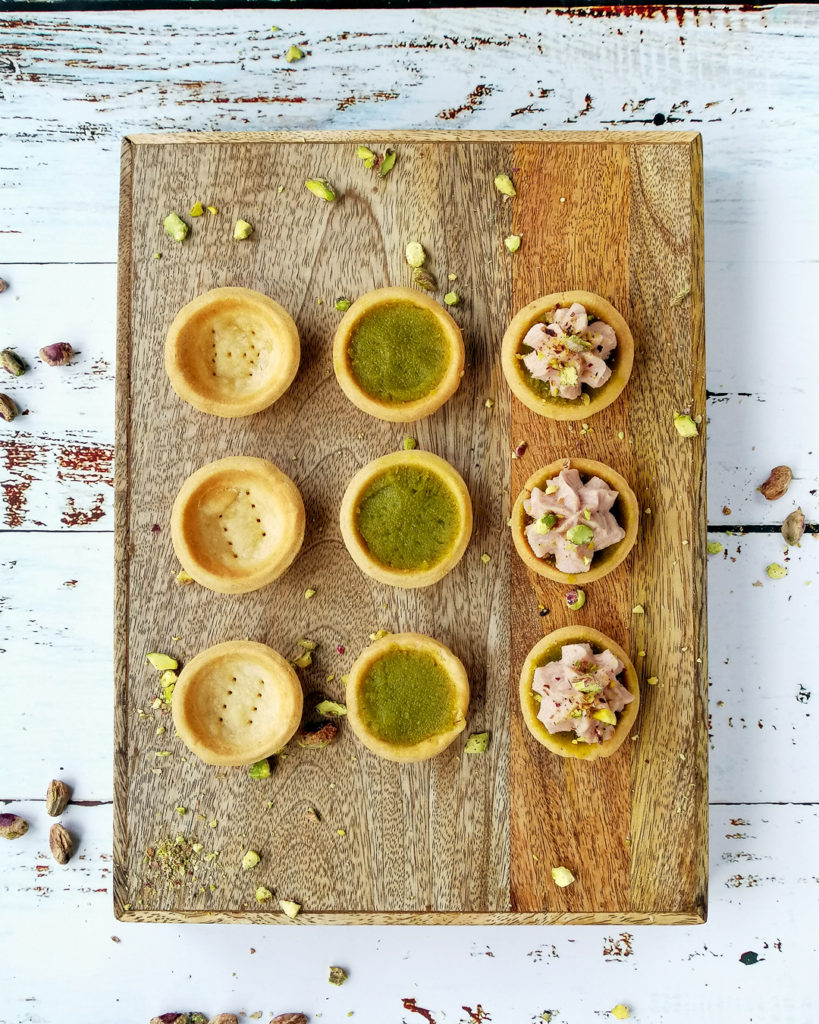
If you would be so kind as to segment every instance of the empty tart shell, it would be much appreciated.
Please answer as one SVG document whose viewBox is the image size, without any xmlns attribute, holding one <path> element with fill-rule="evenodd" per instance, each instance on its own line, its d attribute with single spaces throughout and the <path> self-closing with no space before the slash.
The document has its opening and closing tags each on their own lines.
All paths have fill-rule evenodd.
<svg viewBox="0 0 819 1024">
<path fill-rule="evenodd" d="M 206 291 L 184 306 L 175 317 L 168 331 L 165 348 L 165 366 L 173 388 L 180 397 L 200 411 L 224 417 L 241 417 L 261 411 L 276 401 L 290 386 L 299 366 L 300 348 L 297 326 L 285 309 L 268 296 L 247 288 L 225 287 Z"/>
<path fill-rule="evenodd" d="M 186 480 L 176 498 L 171 512 L 171 532 L 174 549 L 179 562 L 195 581 L 213 591 L 234 594 L 255 590 L 272 582 L 288 568 L 301 548 L 305 527 L 305 512 L 300 492 L 291 479 L 269 461 L 253 457 L 230 457 L 205 465 Z"/>
<path fill-rule="evenodd" d="M 388 635 L 374 642 L 361 653 L 350 670 L 346 690 L 347 720 L 362 744 L 377 755 L 390 761 L 406 763 L 425 760 L 438 754 L 448 747 L 465 728 L 470 692 L 466 671 L 460 660 L 445 646 L 429 636 L 414 633 Z M 421 656 L 432 660 L 439 678 L 447 679 L 445 699 L 448 705 L 441 727 L 415 738 L 413 742 L 398 742 L 385 735 L 368 714 L 368 702 L 373 701 L 371 673 L 384 659 L 396 655 L 402 657 Z M 424 713 L 430 709 L 429 700 L 419 696 L 418 705 L 423 705 Z M 378 693 L 388 696 L 382 676 Z M 407 706 L 407 714 L 419 709 Z"/>
<path fill-rule="evenodd" d="M 509 325 L 502 340 L 501 355 L 502 369 L 511 390 L 522 403 L 540 415 L 557 420 L 575 420 L 588 418 L 614 402 L 625 387 L 632 371 L 634 355 L 634 339 L 624 318 L 607 300 L 591 292 L 576 290 L 555 293 L 536 299 L 518 312 Z M 607 363 L 612 371 L 610 378 L 598 388 L 584 386 L 582 396 L 571 400 L 548 395 L 546 387 L 540 388 L 541 382 L 532 377 L 520 358 L 527 350 L 522 343 L 530 328 L 560 307 L 568 307 L 575 302 L 582 304 L 588 312 L 613 328 L 617 338 L 617 346 Z"/>
<path fill-rule="evenodd" d="M 631 660 L 622 648 L 609 637 L 594 628 L 577 625 L 558 629 L 541 639 L 530 651 L 523 666 L 519 687 L 521 709 L 526 726 L 539 743 L 560 756 L 591 760 L 611 756 L 623 743 L 637 717 L 640 699 L 638 678 Z M 625 666 L 617 678 L 634 698 L 617 716 L 614 732 L 610 738 L 599 743 L 571 742 L 575 737 L 573 732 L 550 733 L 537 717 L 539 708 L 532 687 L 535 669 L 552 661 L 560 660 L 563 646 L 575 643 L 588 643 L 596 654 L 608 649 Z"/>
<path fill-rule="evenodd" d="M 572 458 L 555 461 L 537 470 L 527 481 L 514 503 L 511 518 L 512 537 L 518 556 L 537 574 L 559 583 L 567 584 L 590 583 L 607 575 L 625 560 L 636 540 L 640 515 L 637 499 L 627 481 L 617 472 L 605 464 L 589 459 Z M 529 544 L 525 531 L 530 519 L 524 508 L 524 501 L 529 499 L 534 488 L 544 489 L 547 480 L 556 477 L 562 469 L 575 468 L 585 480 L 596 475 L 619 494 L 611 511 L 625 532 L 625 537 L 615 544 L 594 553 L 588 572 L 573 574 L 566 573 L 556 569 L 553 556 L 539 559 Z"/>
<path fill-rule="evenodd" d="M 260 642 L 243 641 L 221 643 L 198 654 L 181 670 L 172 698 L 172 712 L 175 728 L 185 745 L 204 762 L 215 765 L 238 765 L 251 764 L 282 749 L 299 727 L 303 703 L 302 688 L 294 669 L 278 652 Z"/>
<path fill-rule="evenodd" d="M 352 478 L 343 497 L 340 512 L 340 527 L 345 546 L 358 567 L 368 576 L 386 584 L 407 589 L 428 586 L 440 580 L 461 560 L 470 540 L 473 520 L 471 500 L 465 483 L 459 473 L 447 461 L 432 453 L 414 450 L 395 452 L 377 459 L 362 467 Z M 379 481 L 386 480 L 404 470 L 421 482 L 426 474 L 447 498 L 452 526 L 451 537 L 435 560 L 416 567 L 402 567 L 397 560 L 392 562 L 376 557 L 362 530 L 361 511 L 365 502 L 379 485 Z M 404 515 L 416 517 L 415 528 L 428 532 L 435 529 L 434 516 L 426 525 L 423 518 L 424 510 L 423 505 L 403 508 Z M 409 523 L 406 519 L 399 530 L 393 523 L 392 533 L 404 533 Z"/>
<path fill-rule="evenodd" d="M 333 352 L 334 371 L 340 387 L 351 402 L 369 415 L 393 422 L 411 422 L 433 414 L 456 392 L 463 374 L 465 351 L 460 328 L 442 306 L 423 293 L 410 288 L 388 287 L 368 292 L 353 303 L 340 321 L 334 337 Z M 384 392 L 393 392 L 385 398 L 366 388 L 356 373 L 357 345 L 364 324 L 372 325 L 401 306 L 410 307 L 419 323 L 438 336 L 432 347 L 411 357 L 407 355 L 408 347 L 397 334 L 393 334 L 393 345 L 385 350 L 372 351 L 377 342 L 361 343 L 361 350 L 383 359 L 381 380 Z M 428 388 L 418 396 L 413 389 L 419 373 L 425 373 L 433 360 L 438 366 L 437 376 L 427 380 Z"/>
</svg>

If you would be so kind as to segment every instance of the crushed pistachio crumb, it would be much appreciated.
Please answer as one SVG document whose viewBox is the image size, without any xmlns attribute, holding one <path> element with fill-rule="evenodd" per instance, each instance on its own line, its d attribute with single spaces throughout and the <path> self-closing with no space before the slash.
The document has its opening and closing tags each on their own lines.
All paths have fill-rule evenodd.
<svg viewBox="0 0 819 1024">
<path fill-rule="evenodd" d="M 454 291 L 450 291 L 445 294 L 444 299 L 445 304 L 449 306 L 453 306 L 457 305 L 462 301 L 458 293 Z"/>
<path fill-rule="evenodd" d="M 174 670 L 178 668 L 178 663 L 176 659 L 166 654 L 155 652 L 146 654 L 147 660 L 157 671 Z"/>
<path fill-rule="evenodd" d="M 336 831 L 338 835 L 342 838 L 346 836 L 346 830 L 339 827 Z"/>
<path fill-rule="evenodd" d="M 618 439 L 622 440 L 624 439 L 625 435 L 624 431 L 620 430 L 617 434 Z"/>
<path fill-rule="evenodd" d="M 632 614 L 644 614 L 646 609 L 640 604 L 636 604 L 632 609 Z"/>
<path fill-rule="evenodd" d="M 305 650 L 310 652 L 315 651 L 318 646 L 318 642 L 306 637 L 304 637 L 299 639 L 298 644 Z"/>
<path fill-rule="evenodd" d="M 781 579 L 785 577 L 788 571 L 787 568 L 777 563 L 770 563 L 766 568 L 767 576 L 771 579 Z"/>
<path fill-rule="evenodd" d="M 338 966 L 331 966 L 329 969 L 329 976 L 328 980 L 330 984 L 338 986 L 342 985 L 347 980 L 348 976 L 344 969 Z"/>
<path fill-rule="evenodd" d="M 190 228 L 176 213 L 171 213 L 163 220 L 163 228 L 166 234 L 175 241 L 182 242 L 188 235 Z"/>
<path fill-rule="evenodd" d="M 408 265 L 414 269 L 422 267 L 426 260 L 426 253 L 420 242 L 416 241 L 411 241 L 406 245 L 405 252 L 405 258 Z"/>
<path fill-rule="evenodd" d="M 305 54 L 297 45 L 292 44 L 285 53 L 285 60 L 289 63 L 294 63 L 304 58 Z"/>
<path fill-rule="evenodd" d="M 316 178 L 314 179 L 309 179 L 305 181 L 305 188 L 320 199 L 327 202 L 333 202 L 336 198 L 336 194 L 332 185 L 325 179 Z"/>
<path fill-rule="evenodd" d="M 490 398 L 487 398 L 484 404 L 485 408 L 490 409 L 494 407 L 494 400 Z"/>
<path fill-rule="evenodd" d="M 679 435 L 685 438 L 690 438 L 698 435 L 698 429 L 697 425 L 689 414 L 679 413 L 675 413 L 673 419 L 674 425 Z"/>
<path fill-rule="evenodd" d="M 477 754 L 484 753 L 487 749 L 490 737 L 490 733 L 486 730 L 485 732 L 473 733 L 469 736 L 464 748 L 464 753 L 469 754 Z"/>
<path fill-rule="evenodd" d="M 250 237 L 254 230 L 252 225 L 248 222 L 241 219 L 237 219 L 234 226 L 233 236 L 234 240 L 244 240 Z"/>
<path fill-rule="evenodd" d="M 491 560 L 491 556 L 487 553 L 485 552 L 481 554 L 481 560 L 484 564 L 488 564 Z"/>
<path fill-rule="evenodd" d="M 653 686 L 659 684 L 659 678 L 655 676 L 652 676 L 647 679 L 647 684 Z"/>
<path fill-rule="evenodd" d="M 376 632 L 369 634 L 369 642 L 373 643 L 391 634 L 391 631 L 381 628 L 379 628 Z M 346 677 L 342 675 L 342 679 L 346 682 Z"/>
<path fill-rule="evenodd" d="M 261 886 L 255 890 L 255 899 L 261 904 L 263 904 L 271 901 L 273 895 L 271 891 L 265 887 Z"/>
<path fill-rule="evenodd" d="M 242 868 L 246 871 L 251 869 L 260 863 L 260 856 L 256 851 L 248 850 L 242 858 Z"/>
<path fill-rule="evenodd" d="M 176 582 L 179 586 L 186 586 L 191 584 L 195 581 L 192 576 L 184 570 L 180 570 L 180 572 L 175 576 Z"/>
<path fill-rule="evenodd" d="M 402 445 L 403 450 L 408 451 L 416 449 L 417 445 L 417 442 L 415 438 L 411 436 L 405 436 L 403 440 Z"/>
<path fill-rule="evenodd" d="M 216 206 L 214 205 L 210 205 L 206 207 L 206 208 L 209 213 L 214 216 L 218 214 L 218 210 Z"/>
<path fill-rule="evenodd" d="M 177 806 L 175 809 L 176 813 L 181 814 L 179 815 L 184 815 L 187 813 L 187 809 L 183 806 Z"/>
<path fill-rule="evenodd" d="M 376 160 L 376 153 L 374 152 L 368 147 L 364 145 L 358 145 L 356 149 L 356 156 L 363 161 L 364 164 L 367 169 L 372 169 Z"/>
<path fill-rule="evenodd" d="M 396 161 L 397 155 L 395 151 L 391 149 L 387 149 L 378 165 L 378 174 L 382 177 L 386 177 L 394 167 Z"/>
<path fill-rule="evenodd" d="M 625 1020 L 630 1018 L 630 1012 L 628 1007 L 623 1004 L 619 1004 L 612 1008 L 611 1013 L 614 1018 L 618 1020 Z"/>
<path fill-rule="evenodd" d="M 304 600 L 308 600 L 312 598 L 316 595 L 317 591 L 312 588 L 307 588 L 304 592 Z"/>
<path fill-rule="evenodd" d="M 188 214 L 192 217 L 201 217 L 204 211 L 201 201 L 196 201 L 192 206 Z"/>
<path fill-rule="evenodd" d="M 670 305 L 673 307 L 679 307 L 685 299 L 691 294 L 691 286 L 687 285 L 672 299 Z"/>
<path fill-rule="evenodd" d="M 285 900 L 280 900 L 279 904 L 285 915 L 291 919 L 295 919 L 301 910 L 302 909 L 301 905 L 293 901 Z"/>
<path fill-rule="evenodd" d="M 509 235 L 504 240 L 504 245 L 510 253 L 514 253 L 520 248 L 522 237 L 518 235 Z"/>
<path fill-rule="evenodd" d="M 341 717 L 347 715 L 347 709 L 345 705 L 329 700 L 323 700 L 317 704 L 315 709 L 318 714 L 329 717 Z"/>
<path fill-rule="evenodd" d="M 516 190 L 511 178 L 508 174 L 500 173 L 495 176 L 494 180 L 494 184 L 497 190 L 503 195 L 507 197 L 514 197 L 516 194 Z"/>
<path fill-rule="evenodd" d="M 251 778 L 258 779 L 262 779 L 269 778 L 271 774 L 271 768 L 269 758 L 264 758 L 249 766 L 248 773 Z"/>
<path fill-rule="evenodd" d="M 311 651 L 305 651 L 304 653 L 290 662 L 295 667 L 302 668 L 306 668 L 312 665 L 313 658 Z"/>
<path fill-rule="evenodd" d="M 575 877 L 569 869 L 563 866 L 560 866 L 551 868 L 551 875 L 553 880 L 558 887 L 564 888 L 571 884 L 575 881 Z"/>
<path fill-rule="evenodd" d="M 721 553 L 723 550 L 723 545 L 719 542 L 715 541 L 711 541 L 707 543 L 707 548 L 708 554 L 713 555 Z"/>
<path fill-rule="evenodd" d="M 337 311 L 346 312 L 350 307 L 352 303 L 348 298 L 344 297 L 340 297 L 335 300 L 334 306 Z"/>
</svg>

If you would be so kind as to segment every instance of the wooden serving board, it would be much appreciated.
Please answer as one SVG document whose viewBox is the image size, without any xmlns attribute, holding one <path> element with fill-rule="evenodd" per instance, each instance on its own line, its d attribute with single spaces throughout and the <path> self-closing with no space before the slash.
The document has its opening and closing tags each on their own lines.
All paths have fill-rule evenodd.
<svg viewBox="0 0 819 1024">
<path fill-rule="evenodd" d="M 333 133 L 137 136 L 124 140 L 121 197 L 116 486 L 116 657 L 115 910 L 120 919 L 283 922 L 279 898 L 303 905 L 296 923 L 697 923 L 707 916 L 707 770 L 704 421 L 697 440 L 682 439 L 673 428 L 674 411 L 705 409 L 701 144 L 694 133 L 338 132 Z M 301 636 L 319 641 L 313 666 L 302 673 L 305 692 L 344 700 L 342 676 L 376 629 L 428 632 L 452 648 L 467 666 L 473 692 L 467 731 L 447 752 L 430 762 L 399 767 L 368 754 L 342 722 L 338 740 L 322 751 L 289 746 L 266 781 L 199 763 L 174 736 L 170 716 L 151 706 L 158 678 L 144 656 L 154 649 L 185 659 L 216 642 L 250 636 L 294 657 Z M 335 382 L 330 361 L 336 298 L 412 281 L 403 250 L 410 239 L 423 242 L 442 293 L 453 287 L 465 300 L 452 312 L 464 331 L 468 365 L 459 392 L 441 411 L 408 429 L 371 419 L 348 403 Z M 236 453 L 268 457 L 295 479 L 305 499 L 309 522 L 303 552 L 281 580 L 256 593 L 233 597 L 178 585 L 168 522 L 171 504 L 185 477 L 208 461 Z M 452 462 L 468 483 L 476 515 L 473 539 L 460 565 L 438 585 L 421 591 L 398 591 L 364 578 L 343 548 L 336 516 L 346 483 L 362 464 L 399 447 L 405 434 Z M 207 288 L 241 284 L 269 294 L 291 311 L 301 332 L 303 361 L 293 387 L 270 410 L 238 421 L 207 417 L 177 399 L 163 371 L 163 337 L 177 309 Z M 611 301 L 629 321 L 636 343 L 635 373 L 620 400 L 582 425 L 543 420 L 512 398 L 500 370 L 499 347 L 506 325 L 518 309 L 541 294 L 572 288 L 593 290 Z M 587 588 L 587 604 L 579 614 L 566 610 L 563 587 L 533 576 L 513 552 L 506 521 L 515 495 L 536 467 L 573 454 L 603 460 L 627 477 L 645 510 L 637 545 L 623 566 Z M 633 735 L 613 758 L 588 764 L 556 758 L 530 738 L 520 715 L 516 685 L 525 654 L 544 633 L 574 621 L 598 627 L 629 650 L 641 676 L 642 706 Z M 355 158 L 357 142 L 398 153 L 394 171 L 382 180 Z M 183 245 L 162 235 L 162 219 L 175 210 L 193 225 Z M 325 204 L 303 189 L 305 177 L 331 180 L 340 198 Z M 470 731 L 492 732 L 485 755 L 462 755 Z M 512 172 L 518 196 L 506 202 L 492 184 L 499 171 Z M 234 243 L 231 227 L 238 216 L 255 225 L 251 240 Z M 550 868 L 569 866 L 577 881 L 563 890 L 553 885 Z M 195 199 L 218 207 L 217 216 L 186 217 Z M 261 854 L 260 865 L 244 873 L 240 860 L 249 848 Z M 502 243 L 510 232 L 524 239 L 514 255 Z M 255 901 L 258 885 L 274 892 L 272 904 Z"/>
</svg>

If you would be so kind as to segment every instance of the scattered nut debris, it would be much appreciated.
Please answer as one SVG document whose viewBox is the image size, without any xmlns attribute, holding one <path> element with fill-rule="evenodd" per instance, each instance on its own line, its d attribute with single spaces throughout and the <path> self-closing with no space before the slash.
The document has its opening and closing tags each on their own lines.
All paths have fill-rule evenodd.
<svg viewBox="0 0 819 1024">
<path fill-rule="evenodd" d="M 632 614 L 636 615 L 640 615 L 645 614 L 645 608 L 640 604 L 636 604 L 632 609 Z"/>
<path fill-rule="evenodd" d="M 686 298 L 691 295 L 691 286 L 687 284 L 670 302 L 671 307 L 679 307 Z"/>
<path fill-rule="evenodd" d="M 395 150 L 387 149 L 383 155 L 376 161 L 375 166 L 378 172 L 381 177 L 386 177 L 394 167 L 396 160 L 396 155 Z"/>
<path fill-rule="evenodd" d="M 309 179 L 305 181 L 305 188 L 320 199 L 327 202 L 333 202 L 336 198 L 336 194 L 332 185 L 325 179 L 314 178 L 316 179 Z"/>
<path fill-rule="evenodd" d="M 491 560 L 491 556 L 485 552 L 481 554 L 481 561 L 485 564 L 489 564 Z"/>
<path fill-rule="evenodd" d="M 569 869 L 563 866 L 560 866 L 551 868 L 551 875 L 553 880 L 558 887 L 564 888 L 571 884 L 575 881 L 575 877 Z"/>
<path fill-rule="evenodd" d="M 655 676 L 652 676 L 647 679 L 647 684 L 653 686 L 659 684 L 659 678 Z"/>
<path fill-rule="evenodd" d="M 454 291 L 451 291 L 445 294 L 444 299 L 445 304 L 449 306 L 455 306 L 461 303 L 461 298 L 458 293 Z"/>
<path fill-rule="evenodd" d="M 49 842 L 52 855 L 57 862 L 63 865 L 69 861 L 74 852 L 75 847 L 73 839 L 68 831 L 61 824 L 57 823 L 51 827 L 49 838 Z"/>
<path fill-rule="evenodd" d="M 28 368 L 26 364 L 16 353 L 9 349 L 6 349 L 0 352 L 0 366 L 13 376 L 18 377 L 23 376 Z"/>
<path fill-rule="evenodd" d="M 487 749 L 490 737 L 490 732 L 486 732 L 474 733 L 469 736 L 464 748 L 464 753 L 469 754 L 475 754 L 484 753 Z"/>
<path fill-rule="evenodd" d="M 504 245 L 510 253 L 516 252 L 520 247 L 522 239 L 520 235 L 509 235 L 504 240 Z"/>
<path fill-rule="evenodd" d="M 512 456 L 513 459 L 517 459 L 521 458 L 526 451 L 528 447 L 528 443 L 526 441 L 522 441 L 513 449 Z"/>
<path fill-rule="evenodd" d="M 242 870 L 247 871 L 259 864 L 261 858 L 257 852 L 249 849 L 242 858 Z"/>
<path fill-rule="evenodd" d="M 304 600 L 310 600 L 315 596 L 317 592 L 314 588 L 307 588 L 304 592 Z"/>
<path fill-rule="evenodd" d="M 686 413 L 676 413 L 673 418 L 674 426 L 680 436 L 687 438 L 698 436 L 698 429 L 697 425 L 690 415 Z"/>
<path fill-rule="evenodd" d="M 773 468 L 768 477 L 758 489 L 767 500 L 772 501 L 781 498 L 787 491 L 792 479 L 792 471 L 787 465 L 781 465 Z"/>
<path fill-rule="evenodd" d="M 766 568 L 767 576 L 771 579 L 781 579 L 787 576 L 787 568 L 777 563 L 771 563 Z"/>
<path fill-rule="evenodd" d="M 253 234 L 254 228 L 250 223 L 242 219 L 237 219 L 234 226 L 233 237 L 234 240 L 244 240 L 248 238 Z"/>
<path fill-rule="evenodd" d="M 329 717 L 339 717 L 346 716 L 347 710 L 345 705 L 329 700 L 323 700 L 317 704 L 315 709 L 318 714 Z"/>
<path fill-rule="evenodd" d="M 176 583 L 180 586 L 186 586 L 191 584 L 195 581 L 192 576 L 184 570 L 182 570 L 175 576 Z"/>
<path fill-rule="evenodd" d="M 721 553 L 723 550 L 723 545 L 719 542 L 715 541 L 711 541 L 707 543 L 707 551 L 709 555 L 713 555 Z"/>
<path fill-rule="evenodd" d="M 784 521 L 781 528 L 781 532 L 784 539 L 789 546 L 797 545 L 800 541 L 804 533 L 805 527 L 805 516 L 800 507 L 789 514 Z"/>
<path fill-rule="evenodd" d="M 209 1022 L 209 1024 L 239 1024 L 238 1017 L 237 1015 L 230 1013 L 221 1013 L 213 1017 Z"/>
<path fill-rule="evenodd" d="M 46 811 L 49 816 L 58 817 L 63 813 L 69 802 L 71 797 L 71 790 L 63 781 L 54 779 L 50 782 L 47 789 L 46 802 Z"/>
<path fill-rule="evenodd" d="M 434 277 L 428 270 L 419 267 L 414 270 L 413 275 L 413 282 L 424 291 L 435 291 L 437 288 L 437 283 Z"/>
<path fill-rule="evenodd" d="M 329 971 L 329 976 L 328 980 L 330 984 L 341 987 L 348 978 L 348 976 L 344 969 L 338 966 L 330 966 Z"/>
<path fill-rule="evenodd" d="M 176 659 L 164 653 L 153 652 L 146 655 L 148 662 L 156 669 L 160 671 L 170 670 L 174 670 L 178 668 L 178 663 Z"/>
<path fill-rule="evenodd" d="M 334 307 L 337 311 L 346 312 L 350 307 L 352 303 L 348 298 L 344 297 L 340 297 L 335 300 Z"/>
<path fill-rule="evenodd" d="M 411 436 L 407 436 L 403 439 L 402 446 L 403 450 L 408 451 L 415 450 L 417 446 L 417 442 L 415 438 Z"/>
<path fill-rule="evenodd" d="M 514 197 L 516 194 L 516 190 L 511 178 L 508 174 L 500 173 L 495 176 L 494 181 L 494 185 L 499 192 L 506 197 Z"/>
<path fill-rule="evenodd" d="M 6 291 L 9 286 L 7 282 L 4 279 L 0 278 L 0 294 Z"/>
<path fill-rule="evenodd" d="M 175 1012 L 168 1012 L 152 1018 L 150 1024 L 188 1024 L 187 1014 Z"/>
<path fill-rule="evenodd" d="M 308 724 L 299 732 L 297 740 L 299 746 L 303 748 L 309 748 L 320 749 L 329 745 L 335 738 L 338 731 L 338 726 L 332 722 L 327 721 L 323 724 L 317 724 L 317 728 L 311 728 Z"/>
<path fill-rule="evenodd" d="M 408 265 L 414 269 L 422 267 L 426 261 L 426 253 L 420 242 L 412 241 L 406 245 L 405 252 L 405 258 Z"/>
<path fill-rule="evenodd" d="M 280 900 L 279 904 L 285 915 L 291 919 L 295 919 L 301 910 L 302 909 L 301 905 L 296 902 L 287 900 Z"/>
<path fill-rule="evenodd" d="M 166 234 L 175 241 L 180 242 L 184 241 L 189 233 L 189 226 L 175 213 L 170 213 L 163 221 L 163 228 Z"/>
<path fill-rule="evenodd" d="M 52 367 L 64 366 L 69 364 L 74 355 L 74 351 L 71 345 L 65 342 L 60 342 L 45 346 L 39 350 L 39 355 L 43 362 Z"/>
<path fill-rule="evenodd" d="M 271 901 L 273 895 L 271 891 L 264 887 L 260 886 L 255 891 L 255 899 L 261 904 L 267 903 Z"/>
<path fill-rule="evenodd" d="M 6 839 L 11 840 L 19 838 L 27 833 L 29 826 L 26 820 L 20 816 L 12 813 L 0 813 L 0 836 Z"/>
<path fill-rule="evenodd" d="M 377 158 L 375 153 L 368 147 L 362 144 L 357 146 L 356 151 L 356 156 L 363 161 L 364 164 L 367 169 L 372 169 Z"/>
<path fill-rule="evenodd" d="M 263 758 L 250 766 L 248 770 L 249 777 L 256 779 L 265 779 L 270 777 L 271 773 L 271 767 L 269 758 Z"/>
<path fill-rule="evenodd" d="M 218 210 L 216 206 L 212 205 L 210 205 L 206 207 L 206 208 L 210 214 L 214 216 L 218 214 Z"/>
<path fill-rule="evenodd" d="M 625 1020 L 630 1018 L 630 1012 L 628 1007 L 623 1004 L 619 1004 L 611 1009 L 611 1015 L 618 1020 Z"/>
<path fill-rule="evenodd" d="M 585 605 L 586 599 L 585 592 L 579 588 L 572 588 L 566 592 L 565 598 L 568 609 L 574 611 L 579 611 Z"/>
<path fill-rule="evenodd" d="M 8 396 L 4 394 L 0 394 L 0 417 L 7 422 L 13 421 L 19 414 L 19 409 L 15 402 Z"/>
<path fill-rule="evenodd" d="M 270 1021 L 269 1024 L 308 1024 L 306 1015 L 300 1013 L 285 1013 L 277 1016 Z"/>
<path fill-rule="evenodd" d="M 192 217 L 199 217 L 203 216 L 204 211 L 201 201 L 196 201 L 192 206 L 188 213 Z"/>
<path fill-rule="evenodd" d="M 289 63 L 294 63 L 304 58 L 305 54 L 298 45 L 292 44 L 285 53 L 285 60 Z"/>
</svg>

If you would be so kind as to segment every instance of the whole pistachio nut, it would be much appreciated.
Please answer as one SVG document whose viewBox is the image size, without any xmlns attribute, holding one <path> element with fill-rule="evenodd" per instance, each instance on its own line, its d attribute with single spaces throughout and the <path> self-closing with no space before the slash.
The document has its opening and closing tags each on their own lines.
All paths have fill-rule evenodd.
<svg viewBox="0 0 819 1024">
<path fill-rule="evenodd" d="M 426 291 L 435 291 L 437 287 L 435 279 L 429 271 L 419 267 L 414 270 L 413 276 L 413 280 L 416 285 Z"/>
<path fill-rule="evenodd" d="M 330 202 L 336 200 L 336 194 L 334 188 L 327 180 L 316 178 L 314 179 L 309 179 L 305 181 L 305 186 L 312 194 L 325 201 Z"/>
<path fill-rule="evenodd" d="M 74 355 L 74 351 L 70 343 L 54 343 L 43 347 L 39 351 L 40 358 L 48 365 L 54 367 L 63 366 L 69 364 Z"/>
<path fill-rule="evenodd" d="M 220 1013 L 210 1020 L 209 1024 L 238 1024 L 238 1018 L 235 1014 L 229 1013 Z"/>
<path fill-rule="evenodd" d="M 799 543 L 804 533 L 805 527 L 805 517 L 800 507 L 787 516 L 782 525 L 781 529 L 782 535 L 787 544 L 792 546 Z"/>
<path fill-rule="evenodd" d="M 0 394 L 0 418 L 8 422 L 10 422 L 16 418 L 20 411 L 15 403 L 8 395 Z"/>
<path fill-rule="evenodd" d="M 28 368 L 25 362 L 18 357 L 14 352 L 9 349 L 5 349 L 0 354 L 0 366 L 13 376 L 18 377 L 22 376 Z"/>
<path fill-rule="evenodd" d="M 12 840 L 23 836 L 28 830 L 29 826 L 25 819 L 13 813 L 0 813 L 0 836 L 7 839 Z"/>
<path fill-rule="evenodd" d="M 0 294 L 1 294 L 8 288 L 8 284 L 4 279 L 0 278 Z"/>
<path fill-rule="evenodd" d="M 69 802 L 71 797 L 71 790 L 63 781 L 54 779 L 48 785 L 46 800 L 46 811 L 49 816 L 56 817 L 62 814 Z"/>
<path fill-rule="evenodd" d="M 208 1018 L 205 1014 L 198 1011 L 188 1011 L 188 1024 L 208 1024 Z"/>
<path fill-rule="evenodd" d="M 167 1012 L 151 1019 L 150 1024 L 188 1024 L 188 1018 L 186 1014 L 177 1012 Z"/>
<path fill-rule="evenodd" d="M 61 824 L 57 823 L 51 827 L 49 838 L 51 852 L 55 860 L 59 863 L 64 865 L 69 861 L 74 852 L 74 842 L 69 832 Z"/>
<path fill-rule="evenodd" d="M 294 1013 L 284 1013 L 277 1016 L 270 1021 L 269 1024 L 307 1024 L 307 1017 L 301 1013 Z"/>
<path fill-rule="evenodd" d="M 789 466 L 784 465 L 780 465 L 773 468 L 768 477 L 758 489 L 766 499 L 770 501 L 777 500 L 785 494 L 789 486 L 792 479 L 792 472 Z"/>
</svg>

